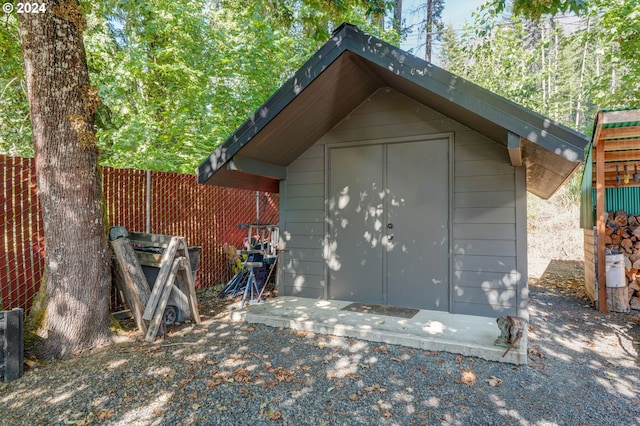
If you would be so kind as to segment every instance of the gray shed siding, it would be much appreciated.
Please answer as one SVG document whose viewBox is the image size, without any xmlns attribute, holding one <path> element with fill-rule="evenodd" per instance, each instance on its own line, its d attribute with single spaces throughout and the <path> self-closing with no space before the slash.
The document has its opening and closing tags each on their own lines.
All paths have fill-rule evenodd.
<svg viewBox="0 0 640 426">
<path fill-rule="evenodd" d="M 451 253 L 451 281 L 450 310 L 454 313 L 493 316 L 508 314 L 526 316 L 526 192 L 524 171 L 511 166 L 507 149 L 451 119 L 391 89 L 385 88 L 375 93 L 289 166 L 287 180 L 281 182 L 281 244 L 284 248 L 279 269 L 280 288 L 285 295 L 318 298 L 326 297 L 326 273 L 323 244 L 325 240 L 325 145 L 376 140 L 395 140 L 404 137 L 451 134 L 454 141 L 454 178 Z"/>
</svg>

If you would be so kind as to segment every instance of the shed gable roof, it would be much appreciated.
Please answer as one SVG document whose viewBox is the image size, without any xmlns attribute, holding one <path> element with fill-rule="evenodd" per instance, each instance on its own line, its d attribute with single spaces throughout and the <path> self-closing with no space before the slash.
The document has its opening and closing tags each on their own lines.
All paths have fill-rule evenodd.
<svg viewBox="0 0 640 426">
<path fill-rule="evenodd" d="M 276 92 L 197 168 L 198 182 L 248 189 L 278 192 L 278 181 L 286 178 L 286 167 L 372 94 L 382 87 L 390 87 L 490 138 L 509 149 L 514 166 L 520 163 L 527 168 L 527 190 L 547 199 L 571 174 L 583 159 L 588 140 L 586 136 L 495 94 L 374 37 L 365 34 L 352 25 L 343 24 L 323 46 Z"/>
</svg>

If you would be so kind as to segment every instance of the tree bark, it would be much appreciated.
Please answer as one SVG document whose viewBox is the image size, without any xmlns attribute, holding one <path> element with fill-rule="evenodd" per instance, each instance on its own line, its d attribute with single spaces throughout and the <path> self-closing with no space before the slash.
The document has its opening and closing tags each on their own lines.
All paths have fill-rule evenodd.
<svg viewBox="0 0 640 426">
<path fill-rule="evenodd" d="M 46 6 L 46 13 L 20 14 L 20 31 L 34 141 L 37 179 L 44 225 L 44 234 L 46 246 L 46 313 L 39 334 L 42 338 L 39 347 L 39 355 L 45 358 L 66 358 L 105 343 L 109 336 L 110 267 L 102 204 L 101 179 L 97 166 L 99 153 L 93 126 L 95 113 L 99 102 L 96 89 L 90 86 L 82 35 L 85 25 L 83 12 L 77 0 L 43 1 Z"/>
<path fill-rule="evenodd" d="M 393 26 L 398 35 L 400 35 L 402 30 L 402 0 L 395 0 Z"/>
<path fill-rule="evenodd" d="M 590 19 L 588 16 L 587 21 L 587 25 L 583 50 L 583 54 L 581 64 L 579 80 L 577 95 L 577 100 L 575 120 L 575 128 L 580 128 L 582 103 L 583 86 L 587 56 L 589 43 Z"/>
<path fill-rule="evenodd" d="M 431 62 L 432 50 L 433 31 L 434 25 L 434 0 L 427 0 L 426 32 L 425 55 L 425 59 L 427 62 Z"/>
</svg>

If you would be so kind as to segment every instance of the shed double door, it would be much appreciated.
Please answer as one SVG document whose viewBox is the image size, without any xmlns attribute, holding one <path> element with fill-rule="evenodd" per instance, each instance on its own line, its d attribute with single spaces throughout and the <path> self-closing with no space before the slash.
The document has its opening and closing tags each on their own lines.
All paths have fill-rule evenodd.
<svg viewBox="0 0 640 426">
<path fill-rule="evenodd" d="M 449 139 L 419 141 L 329 148 L 329 195 L 327 210 L 329 237 L 325 250 L 328 268 L 328 296 L 332 299 L 434 310 L 449 311 Z"/>
</svg>

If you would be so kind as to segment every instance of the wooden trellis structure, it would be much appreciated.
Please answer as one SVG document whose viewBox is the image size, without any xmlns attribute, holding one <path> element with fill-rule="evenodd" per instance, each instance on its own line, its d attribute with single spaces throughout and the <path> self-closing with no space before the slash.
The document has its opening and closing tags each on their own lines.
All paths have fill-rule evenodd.
<svg viewBox="0 0 640 426">
<path fill-rule="evenodd" d="M 592 141 L 588 150 L 582 188 L 582 202 L 581 227 L 585 229 L 585 280 L 589 297 L 597 300 L 598 311 L 607 312 L 606 275 L 606 249 L 605 245 L 607 193 L 609 188 L 634 188 L 626 192 L 625 196 L 640 199 L 640 108 L 610 111 L 600 111 L 596 117 Z M 596 288 L 596 294 L 590 294 L 589 288 Z M 593 254 L 587 247 L 593 247 Z M 595 225 L 595 245 L 593 230 Z M 592 212 L 595 205 L 595 218 Z M 595 188 L 595 204 L 593 198 Z M 597 289 L 595 284 L 597 277 Z"/>
</svg>

